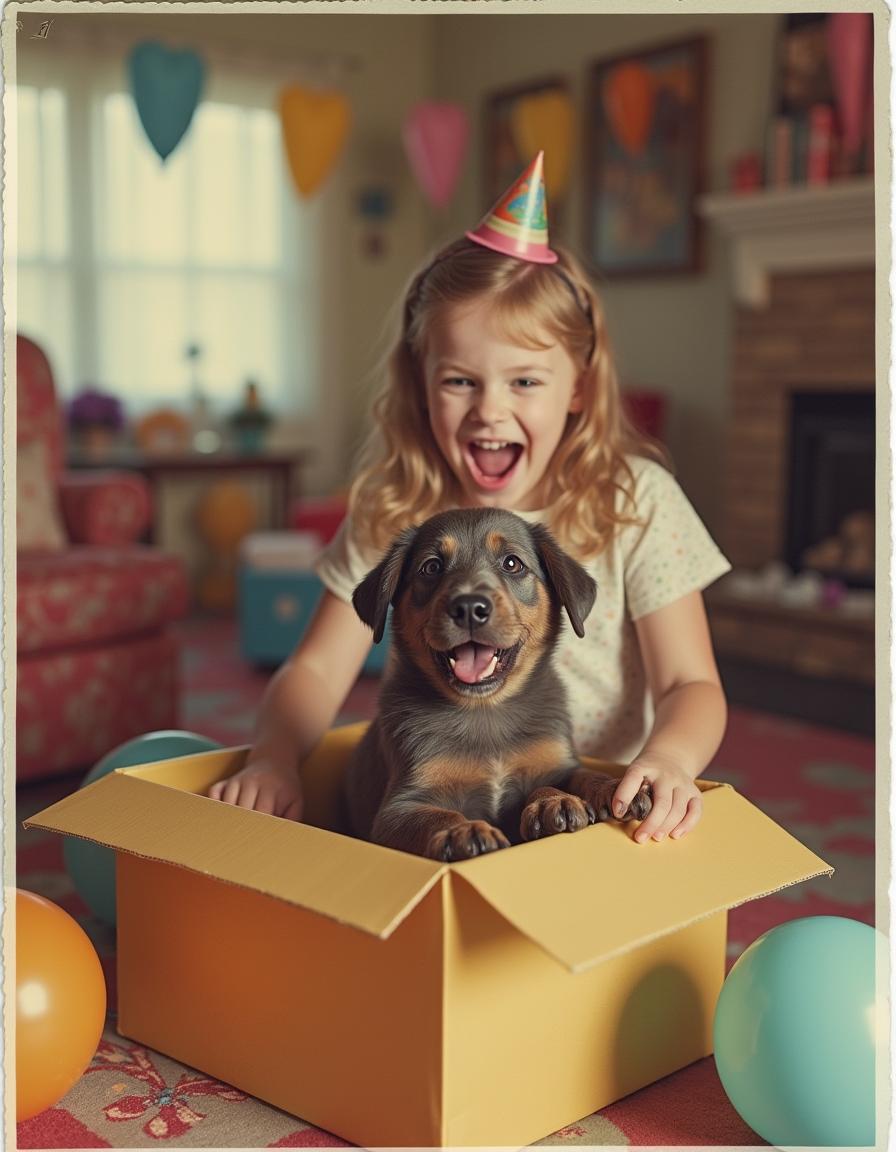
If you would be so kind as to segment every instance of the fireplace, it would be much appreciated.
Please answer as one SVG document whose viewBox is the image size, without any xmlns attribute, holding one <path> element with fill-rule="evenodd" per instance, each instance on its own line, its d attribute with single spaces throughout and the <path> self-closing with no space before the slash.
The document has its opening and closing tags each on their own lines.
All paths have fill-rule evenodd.
<svg viewBox="0 0 896 1152">
<path fill-rule="evenodd" d="M 719 534 L 722 548 L 747 584 L 721 581 L 706 594 L 719 668 L 731 702 L 873 734 L 875 722 L 875 636 L 873 572 L 876 345 L 874 184 L 872 179 L 836 181 L 825 187 L 798 186 L 740 196 L 718 195 L 703 203 L 704 212 L 730 240 L 732 286 L 736 303 L 722 522 Z M 780 561 L 799 574 L 811 567 L 848 585 L 847 589 L 802 575 L 764 596 L 762 590 L 781 578 Z"/>
<path fill-rule="evenodd" d="M 783 558 L 794 572 L 811 569 L 855 587 L 874 587 L 875 403 L 874 393 L 846 389 L 834 391 L 796 391 L 791 394 L 788 506 Z"/>
</svg>

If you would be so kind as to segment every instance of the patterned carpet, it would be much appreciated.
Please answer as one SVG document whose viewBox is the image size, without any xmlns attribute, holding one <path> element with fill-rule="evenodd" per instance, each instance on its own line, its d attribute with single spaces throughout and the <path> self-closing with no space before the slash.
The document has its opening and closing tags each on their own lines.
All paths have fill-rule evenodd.
<svg viewBox="0 0 896 1152">
<path fill-rule="evenodd" d="M 80 776 L 23 789 L 18 797 L 17 884 L 52 899 L 78 918 L 96 945 L 106 972 L 110 1005 L 109 1023 L 96 1057 L 80 1081 L 57 1106 L 17 1127 L 19 1148 L 180 1147 L 345 1147 L 344 1141 L 119 1036 L 114 1031 L 115 980 L 113 931 L 92 919 L 65 874 L 60 837 L 21 829 L 21 819 L 77 787 Z M 743 710 L 733 710 L 726 738 L 707 777 L 728 782 L 837 869 L 833 878 L 813 880 L 734 910 L 729 919 L 729 962 L 766 929 L 791 918 L 829 913 L 874 923 L 875 857 L 874 834 L 874 744 L 856 736 Z M 763 1144 L 728 1104 L 711 1058 L 700 1061 L 540 1141 L 545 1145 L 735 1146 Z M 239 658 L 232 624 L 198 619 L 183 625 L 184 727 L 229 745 L 246 743 L 267 675 L 244 665 Z M 369 717 L 376 703 L 377 681 L 361 679 L 346 702 L 339 724 Z"/>
</svg>

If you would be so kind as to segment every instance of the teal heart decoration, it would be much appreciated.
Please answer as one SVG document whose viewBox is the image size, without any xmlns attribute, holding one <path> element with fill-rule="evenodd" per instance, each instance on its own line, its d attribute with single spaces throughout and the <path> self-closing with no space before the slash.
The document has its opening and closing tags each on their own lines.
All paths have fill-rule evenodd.
<svg viewBox="0 0 896 1152">
<path fill-rule="evenodd" d="M 202 59 L 192 50 L 173 51 L 158 42 L 146 41 L 135 46 L 129 57 L 129 70 L 132 92 L 141 122 L 150 142 L 163 161 L 172 153 L 186 132 L 199 101 L 204 79 L 204 67 Z"/>
</svg>

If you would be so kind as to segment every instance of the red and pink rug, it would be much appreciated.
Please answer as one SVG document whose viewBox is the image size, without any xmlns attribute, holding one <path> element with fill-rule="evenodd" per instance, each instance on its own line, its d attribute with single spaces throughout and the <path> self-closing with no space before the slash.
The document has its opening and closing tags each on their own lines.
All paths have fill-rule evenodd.
<svg viewBox="0 0 896 1152">
<path fill-rule="evenodd" d="M 122 1039 L 115 1032 L 114 932 L 91 918 L 65 872 L 60 837 L 21 828 L 21 820 L 79 785 L 79 778 L 23 788 L 18 797 L 17 884 L 54 900 L 79 920 L 96 945 L 108 979 L 110 1015 L 101 1045 L 85 1075 L 57 1106 L 18 1126 L 19 1148 L 179 1147 L 344 1147 L 344 1141 L 152 1051 Z M 839 915 L 874 923 L 875 859 L 874 830 L 875 780 L 873 743 L 855 736 L 745 710 L 733 710 L 725 740 L 707 777 L 728 782 L 837 869 L 831 879 L 816 879 L 731 911 L 729 922 L 729 963 L 762 932 L 786 920 L 809 915 Z M 662 1080 L 540 1141 L 545 1145 L 762 1145 L 763 1142 L 730 1107 L 710 1057 Z M 228 621 L 195 620 L 183 624 L 183 727 L 229 745 L 247 743 L 268 674 L 245 665 L 239 657 L 234 626 Z M 346 702 L 339 724 L 370 717 L 376 704 L 378 681 L 361 679 Z"/>
</svg>

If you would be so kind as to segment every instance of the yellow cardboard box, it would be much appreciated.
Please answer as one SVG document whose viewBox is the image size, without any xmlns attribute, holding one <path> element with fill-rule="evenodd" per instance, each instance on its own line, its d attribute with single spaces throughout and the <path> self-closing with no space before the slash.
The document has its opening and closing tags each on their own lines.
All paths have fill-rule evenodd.
<svg viewBox="0 0 896 1152">
<path fill-rule="evenodd" d="M 711 1052 L 713 1012 L 724 975 L 727 909 L 832 869 L 725 784 L 703 783 L 704 815 L 696 831 L 680 841 L 635 845 L 630 826 L 608 823 L 448 866 L 339 835 L 339 778 L 363 725 L 330 732 L 304 768 L 309 824 L 299 824 L 214 802 L 203 795 L 210 784 L 240 767 L 246 749 L 215 751 L 112 773 L 33 817 L 27 824 L 85 837 L 117 850 L 119 1032 L 356 1143 L 369 1146 L 526 1145 Z"/>
</svg>

